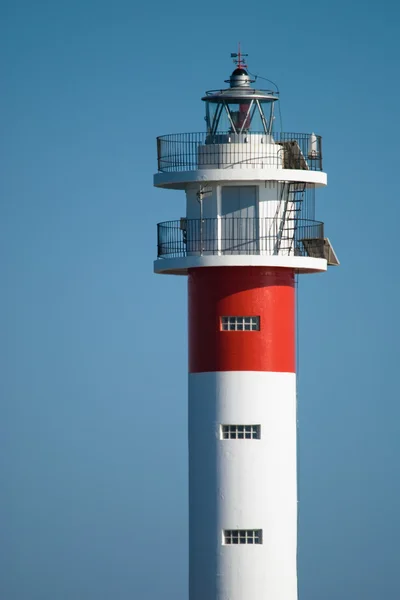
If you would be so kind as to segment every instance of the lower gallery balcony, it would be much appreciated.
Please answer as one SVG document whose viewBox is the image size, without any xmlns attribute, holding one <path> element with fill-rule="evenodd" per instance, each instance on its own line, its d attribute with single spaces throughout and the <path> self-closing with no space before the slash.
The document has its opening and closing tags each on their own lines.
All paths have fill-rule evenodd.
<svg viewBox="0 0 400 600">
<path fill-rule="evenodd" d="M 176 221 L 169 221 L 158 224 L 157 255 L 159 259 L 164 259 L 202 256 L 247 255 L 270 256 L 289 256 L 321 258 L 326 258 L 326 243 L 324 237 L 324 224 L 318 221 L 301 219 L 263 218 L 242 218 L 219 217 L 206 219 L 189 219 L 183 218 Z"/>
</svg>

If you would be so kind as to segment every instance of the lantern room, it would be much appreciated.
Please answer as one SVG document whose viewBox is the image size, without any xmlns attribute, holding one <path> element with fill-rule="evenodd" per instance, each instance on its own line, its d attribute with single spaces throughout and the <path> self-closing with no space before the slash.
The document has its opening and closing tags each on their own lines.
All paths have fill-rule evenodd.
<svg viewBox="0 0 400 600">
<path fill-rule="evenodd" d="M 206 104 L 206 119 L 208 135 L 213 136 L 224 133 L 236 134 L 259 133 L 272 135 L 274 119 L 274 104 L 278 100 L 277 93 L 269 90 L 258 90 L 249 86 L 256 81 L 251 79 L 243 63 L 240 61 L 227 82 L 231 86 L 226 89 L 208 91 L 202 99 Z"/>
</svg>

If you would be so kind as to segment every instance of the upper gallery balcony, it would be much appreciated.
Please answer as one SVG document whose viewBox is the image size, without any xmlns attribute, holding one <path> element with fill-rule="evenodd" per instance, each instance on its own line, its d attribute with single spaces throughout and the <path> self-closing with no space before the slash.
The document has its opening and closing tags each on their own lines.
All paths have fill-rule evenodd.
<svg viewBox="0 0 400 600">
<path fill-rule="evenodd" d="M 158 172 L 163 173 L 170 173 L 220 169 L 258 169 L 283 169 L 309 171 L 322 171 L 322 137 L 315 134 L 283 133 L 274 132 L 273 135 L 263 132 L 240 133 L 220 132 L 213 134 L 201 133 L 189 133 L 173 134 L 157 137 Z"/>
</svg>

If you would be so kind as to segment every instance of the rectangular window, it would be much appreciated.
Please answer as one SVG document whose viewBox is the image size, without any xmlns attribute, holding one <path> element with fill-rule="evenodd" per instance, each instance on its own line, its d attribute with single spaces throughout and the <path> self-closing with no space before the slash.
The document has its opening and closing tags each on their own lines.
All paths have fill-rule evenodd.
<svg viewBox="0 0 400 600">
<path fill-rule="evenodd" d="M 224 331 L 256 331 L 260 330 L 260 316 L 222 316 L 221 319 L 221 329 Z"/>
<path fill-rule="evenodd" d="M 255 530 L 223 530 L 223 545 L 242 544 L 262 544 L 262 529 L 257 529 Z"/>
<path fill-rule="evenodd" d="M 221 439 L 260 439 L 261 428 L 260 425 L 227 425 L 223 424 L 225 425 L 221 425 Z"/>
</svg>

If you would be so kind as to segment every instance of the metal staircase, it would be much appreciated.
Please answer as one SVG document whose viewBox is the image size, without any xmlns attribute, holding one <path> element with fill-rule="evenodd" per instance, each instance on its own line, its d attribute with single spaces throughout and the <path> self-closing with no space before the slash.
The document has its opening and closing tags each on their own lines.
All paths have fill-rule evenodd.
<svg viewBox="0 0 400 600">
<path fill-rule="evenodd" d="M 284 253 L 286 255 L 291 254 L 294 248 L 297 225 L 299 219 L 305 192 L 306 184 L 301 182 L 283 182 L 282 184 L 280 201 L 275 214 L 274 221 L 279 222 L 279 226 L 276 239 L 274 254 Z"/>
</svg>

